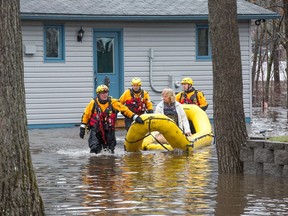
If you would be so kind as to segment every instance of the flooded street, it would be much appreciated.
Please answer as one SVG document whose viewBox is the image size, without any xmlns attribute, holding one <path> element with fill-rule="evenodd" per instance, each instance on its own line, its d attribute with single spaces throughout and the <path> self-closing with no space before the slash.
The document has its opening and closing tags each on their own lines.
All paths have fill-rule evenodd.
<svg viewBox="0 0 288 216">
<path fill-rule="evenodd" d="M 283 178 L 246 176 L 235 176 L 219 175 L 217 171 L 217 160 L 216 149 L 214 145 L 195 152 L 191 156 L 181 152 L 165 152 L 153 151 L 138 153 L 128 153 L 123 150 L 125 131 L 117 131 L 117 145 L 114 156 L 104 152 L 99 155 L 90 154 L 87 142 L 88 134 L 83 141 L 79 136 L 79 127 L 74 128 L 29 130 L 30 145 L 33 163 L 41 195 L 44 202 L 46 215 L 191 215 L 288 215 L 288 188 L 287 179 Z M 273 129 L 273 131 L 267 133 L 287 134 L 287 110 L 274 110 L 263 115 L 260 110 L 254 109 L 255 114 L 249 133 L 254 136 L 261 136 L 258 131 L 262 130 Z"/>
</svg>

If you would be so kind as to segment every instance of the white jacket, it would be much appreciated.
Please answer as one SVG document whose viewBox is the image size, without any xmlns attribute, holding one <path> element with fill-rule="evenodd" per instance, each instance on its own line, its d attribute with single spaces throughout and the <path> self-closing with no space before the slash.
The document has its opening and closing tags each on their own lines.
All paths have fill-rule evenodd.
<svg viewBox="0 0 288 216">
<path fill-rule="evenodd" d="M 175 102 L 176 111 L 178 115 L 178 120 L 179 128 L 180 128 L 184 131 L 185 135 L 187 133 L 191 133 L 189 123 L 186 115 L 184 110 L 179 102 L 175 101 Z M 162 100 L 156 107 L 155 113 L 159 113 L 164 114 L 164 103 Z"/>
</svg>

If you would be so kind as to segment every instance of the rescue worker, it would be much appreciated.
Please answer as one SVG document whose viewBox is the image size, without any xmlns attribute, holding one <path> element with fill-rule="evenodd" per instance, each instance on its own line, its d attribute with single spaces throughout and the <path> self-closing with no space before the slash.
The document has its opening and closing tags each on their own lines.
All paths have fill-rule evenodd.
<svg viewBox="0 0 288 216">
<path fill-rule="evenodd" d="M 149 93 L 141 88 L 142 84 L 141 79 L 137 77 L 136 77 L 132 79 L 131 84 L 131 88 L 129 88 L 123 93 L 119 99 L 120 102 L 128 107 L 131 111 L 140 116 L 142 114 L 146 112 L 147 113 L 153 113 L 153 105 L 150 99 Z M 133 120 L 128 117 L 125 117 L 125 127 L 127 131 L 128 131 Z"/>
<path fill-rule="evenodd" d="M 95 99 L 92 99 L 85 109 L 81 119 L 80 132 L 80 137 L 84 139 L 85 131 L 86 126 L 90 131 L 88 142 L 90 150 L 90 153 L 100 153 L 102 149 L 109 150 L 113 155 L 116 144 L 115 129 L 115 125 L 118 111 L 120 112 L 125 116 L 132 119 L 136 122 L 140 124 L 144 123 L 142 119 L 136 114 L 131 111 L 127 107 L 120 103 L 117 99 L 113 99 L 109 95 L 109 88 L 105 85 L 99 85 L 96 90 L 97 95 Z"/>
<path fill-rule="evenodd" d="M 176 101 L 180 102 L 182 104 L 194 104 L 198 105 L 201 109 L 205 111 L 208 108 L 208 104 L 204 95 L 202 91 L 197 90 L 193 87 L 194 83 L 192 79 L 188 77 L 184 78 L 183 78 L 181 82 L 183 90 L 183 91 L 178 93 L 176 96 Z M 192 121 L 189 120 L 190 129 L 193 135 L 196 131 Z"/>
<path fill-rule="evenodd" d="M 193 87 L 194 83 L 192 79 L 187 77 L 185 78 L 183 78 L 181 82 L 183 90 L 183 91 L 178 93 L 176 96 L 176 101 L 180 102 L 182 104 L 194 104 L 198 105 L 201 109 L 205 111 L 208 107 L 208 104 L 204 95 L 202 91 L 197 90 Z"/>
</svg>

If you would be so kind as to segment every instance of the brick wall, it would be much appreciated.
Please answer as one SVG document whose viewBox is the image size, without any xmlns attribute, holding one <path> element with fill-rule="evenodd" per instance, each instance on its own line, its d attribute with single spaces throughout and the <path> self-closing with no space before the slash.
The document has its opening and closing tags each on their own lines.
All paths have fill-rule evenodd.
<svg viewBox="0 0 288 216">
<path fill-rule="evenodd" d="M 263 140 L 255 140 L 251 139 L 246 141 L 245 145 L 241 148 L 241 159 L 244 163 L 244 174 L 261 175 L 283 176 L 288 177 L 288 143 L 279 142 L 275 142 Z"/>
</svg>

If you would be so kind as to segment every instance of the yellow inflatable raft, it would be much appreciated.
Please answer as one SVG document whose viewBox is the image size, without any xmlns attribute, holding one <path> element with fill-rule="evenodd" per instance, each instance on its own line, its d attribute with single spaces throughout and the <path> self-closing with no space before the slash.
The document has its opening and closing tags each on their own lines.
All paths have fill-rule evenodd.
<svg viewBox="0 0 288 216">
<path fill-rule="evenodd" d="M 144 124 L 132 123 L 126 135 L 124 145 L 126 151 L 133 152 L 142 150 L 142 143 L 144 138 L 151 136 L 151 132 L 155 131 L 159 131 L 168 141 L 172 148 L 182 148 L 186 149 L 190 142 L 185 135 L 181 129 L 177 126 L 173 120 L 163 114 L 144 114 L 140 116 L 144 122 Z"/>
<path fill-rule="evenodd" d="M 192 146 L 193 150 L 204 147 L 212 144 L 213 136 L 212 127 L 210 121 L 205 111 L 202 110 L 199 106 L 192 104 L 182 104 L 182 106 L 185 112 L 188 119 L 189 120 L 193 123 L 196 133 L 189 137 L 189 139 L 192 144 Z"/>
<path fill-rule="evenodd" d="M 183 151 L 196 149 L 212 144 L 212 130 L 210 122 L 205 112 L 200 108 L 196 105 L 190 105 L 182 104 L 183 107 L 187 116 L 187 118 L 193 122 L 196 132 L 193 136 L 186 137 L 182 130 L 175 124 L 175 122 L 168 117 L 162 114 L 146 114 L 140 115 L 145 124 L 137 124 L 133 123 L 129 129 L 126 135 L 124 144 L 126 151 L 132 152 L 136 152 L 142 150 L 165 150 L 182 149 Z M 164 137 L 168 143 L 164 144 L 160 143 L 153 135 L 152 131 L 159 131 Z"/>
</svg>

